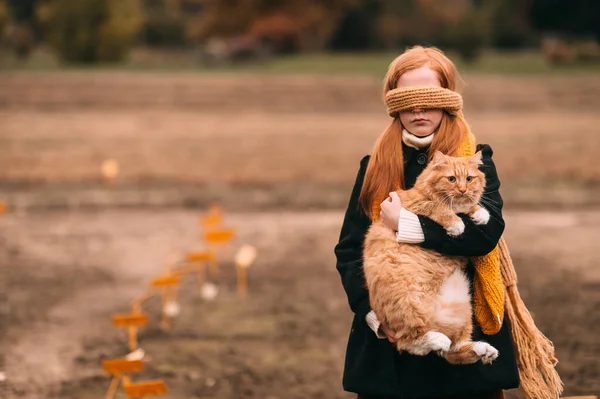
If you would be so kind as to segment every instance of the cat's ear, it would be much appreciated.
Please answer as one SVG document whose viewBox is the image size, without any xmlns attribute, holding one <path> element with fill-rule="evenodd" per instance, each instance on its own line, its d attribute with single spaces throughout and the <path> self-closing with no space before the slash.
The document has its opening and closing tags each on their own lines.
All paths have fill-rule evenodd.
<svg viewBox="0 0 600 399">
<path fill-rule="evenodd" d="M 469 158 L 469 163 L 473 164 L 474 165 L 481 165 L 483 164 L 482 159 L 482 153 L 483 152 L 479 151 Z"/>
<path fill-rule="evenodd" d="M 432 159 L 432 163 L 433 167 L 438 167 L 443 165 L 447 163 L 447 159 L 445 155 L 440 151 L 438 150 L 439 151 L 435 151 L 435 152 Z"/>
</svg>

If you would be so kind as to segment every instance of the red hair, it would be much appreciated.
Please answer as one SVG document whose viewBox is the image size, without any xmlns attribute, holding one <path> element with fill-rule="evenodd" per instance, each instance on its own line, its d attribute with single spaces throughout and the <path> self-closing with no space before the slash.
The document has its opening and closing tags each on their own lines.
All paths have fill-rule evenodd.
<svg viewBox="0 0 600 399">
<path fill-rule="evenodd" d="M 402 147 L 402 125 L 400 120 L 397 116 L 376 140 L 367 169 L 360 196 L 360 202 L 366 214 L 372 219 L 379 215 L 372 215 L 373 205 L 384 200 L 390 192 L 404 187 L 404 179 Z M 401 75 L 408 71 L 422 67 L 426 65 L 437 73 L 442 87 L 455 91 L 460 80 L 460 76 L 454 64 L 444 55 L 442 51 L 434 47 L 425 48 L 420 46 L 416 46 L 409 49 L 392 61 L 384 80 L 383 97 L 390 90 L 397 88 L 397 83 Z M 455 155 L 460 144 L 468 129 L 466 122 L 461 117 L 453 116 L 444 111 L 440 125 L 433 139 L 429 153 L 430 157 L 438 150 L 447 155 Z"/>
</svg>

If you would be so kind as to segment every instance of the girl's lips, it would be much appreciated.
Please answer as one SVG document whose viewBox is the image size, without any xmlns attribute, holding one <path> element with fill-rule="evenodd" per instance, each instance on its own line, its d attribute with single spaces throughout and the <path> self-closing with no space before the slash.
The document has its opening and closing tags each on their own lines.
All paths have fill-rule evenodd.
<svg viewBox="0 0 600 399">
<path fill-rule="evenodd" d="M 418 124 L 423 124 L 427 122 L 427 120 L 425 119 L 417 119 L 413 121 L 413 123 Z"/>
</svg>

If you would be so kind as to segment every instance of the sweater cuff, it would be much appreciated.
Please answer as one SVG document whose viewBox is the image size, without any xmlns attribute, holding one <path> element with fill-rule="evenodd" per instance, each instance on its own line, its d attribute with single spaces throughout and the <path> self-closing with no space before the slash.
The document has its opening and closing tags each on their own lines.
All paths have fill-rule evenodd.
<svg viewBox="0 0 600 399">
<path fill-rule="evenodd" d="M 421 243 L 425 241 L 423 230 L 418 216 L 404 208 L 401 208 L 398 225 L 398 230 L 396 234 L 396 238 L 398 242 L 410 243 L 414 244 Z"/>
<path fill-rule="evenodd" d="M 385 334 L 384 334 L 379 331 L 380 323 L 374 311 L 372 309 L 366 316 L 366 321 L 370 328 L 375 332 L 376 336 L 380 339 L 385 339 L 387 338 Z"/>
</svg>

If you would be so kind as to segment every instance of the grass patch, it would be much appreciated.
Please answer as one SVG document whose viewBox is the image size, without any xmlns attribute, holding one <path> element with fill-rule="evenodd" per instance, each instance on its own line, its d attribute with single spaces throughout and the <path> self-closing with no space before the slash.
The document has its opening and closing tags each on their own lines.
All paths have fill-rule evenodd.
<svg viewBox="0 0 600 399">
<path fill-rule="evenodd" d="M 247 62 L 229 66 L 210 67 L 201 64 L 193 51 L 159 51 L 140 49 L 134 50 L 128 60 L 117 64 L 104 64 L 63 66 L 48 49 L 39 49 L 27 60 L 18 60 L 10 54 L 0 54 L 0 71 L 11 72 L 17 71 L 32 72 L 71 71 L 75 72 L 96 71 L 176 72 L 187 73 L 236 73 L 283 74 L 366 75 L 383 78 L 390 62 L 397 56 L 399 52 L 358 53 L 327 53 L 305 54 L 280 57 L 262 61 Z M 600 62 L 559 66 L 550 65 L 538 51 L 509 52 L 487 51 L 475 63 L 464 63 L 458 54 L 447 52 L 448 56 L 454 61 L 461 72 L 472 74 L 587 74 L 600 74 Z"/>
</svg>

